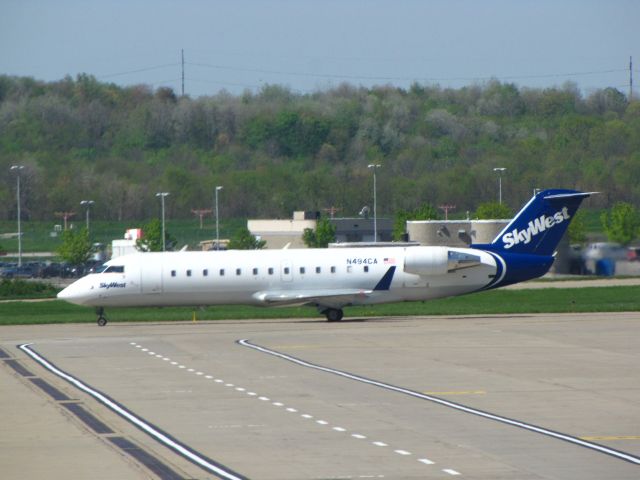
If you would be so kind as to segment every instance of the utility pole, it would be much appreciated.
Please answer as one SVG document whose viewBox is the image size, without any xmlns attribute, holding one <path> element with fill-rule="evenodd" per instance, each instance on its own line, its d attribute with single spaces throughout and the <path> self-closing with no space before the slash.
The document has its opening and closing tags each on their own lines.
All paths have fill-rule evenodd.
<svg viewBox="0 0 640 480">
<path fill-rule="evenodd" d="M 454 210 L 456 207 L 456 205 L 444 204 L 445 205 L 440 205 L 438 208 L 444 211 L 445 215 L 445 221 L 449 220 L 448 219 L 448 214 L 449 210 Z"/>
<path fill-rule="evenodd" d="M 161 199 L 161 204 L 162 226 L 162 251 L 164 252 L 166 250 L 166 246 L 165 223 L 165 197 L 169 195 L 169 192 L 158 192 L 157 194 L 156 192 L 156 197 L 160 197 Z"/>
<path fill-rule="evenodd" d="M 220 250 L 219 227 L 219 208 L 218 197 L 219 191 L 223 190 L 223 186 L 216 186 L 215 189 L 215 203 L 216 225 L 216 241 L 215 250 Z"/>
<path fill-rule="evenodd" d="M 199 217 L 200 223 L 200 229 L 204 228 L 203 227 L 203 217 L 208 214 L 212 213 L 212 209 L 192 209 L 192 213 Z"/>
<path fill-rule="evenodd" d="M 374 243 L 377 243 L 377 193 L 376 174 L 376 170 L 382 166 L 379 164 L 369 164 L 368 167 L 373 170 L 373 188 L 374 210 Z"/>
<path fill-rule="evenodd" d="M 631 102 L 633 98 L 633 69 L 632 56 L 630 56 L 629 65 L 629 95 L 628 99 L 630 103 Z"/>
<path fill-rule="evenodd" d="M 184 49 L 181 49 L 181 58 L 182 72 L 181 81 L 182 79 L 181 88 L 181 93 L 184 98 L 185 92 L 185 88 L 184 83 L 185 79 L 184 70 Z"/>
<path fill-rule="evenodd" d="M 20 182 L 20 173 L 25 167 L 21 165 L 13 165 L 10 167 L 10 171 L 15 171 L 17 174 L 17 186 L 16 190 L 17 208 L 17 214 L 18 236 L 18 267 L 20 268 L 22 265 L 22 242 L 21 219 L 21 205 Z"/>
<path fill-rule="evenodd" d="M 61 212 L 55 212 L 55 216 L 60 217 L 58 218 L 63 218 L 64 224 L 64 230 L 65 232 L 68 228 L 68 219 L 76 215 L 76 213 L 72 211 L 65 211 Z"/>
</svg>

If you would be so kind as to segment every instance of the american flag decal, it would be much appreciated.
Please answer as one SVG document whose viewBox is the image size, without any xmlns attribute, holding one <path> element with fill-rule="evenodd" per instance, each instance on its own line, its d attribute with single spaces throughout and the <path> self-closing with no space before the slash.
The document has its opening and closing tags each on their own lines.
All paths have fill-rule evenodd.
<svg viewBox="0 0 640 480">
<path fill-rule="evenodd" d="M 392 265 L 396 263 L 396 262 L 395 258 L 391 257 L 387 257 L 389 258 L 384 258 L 384 264 L 387 265 Z"/>
</svg>

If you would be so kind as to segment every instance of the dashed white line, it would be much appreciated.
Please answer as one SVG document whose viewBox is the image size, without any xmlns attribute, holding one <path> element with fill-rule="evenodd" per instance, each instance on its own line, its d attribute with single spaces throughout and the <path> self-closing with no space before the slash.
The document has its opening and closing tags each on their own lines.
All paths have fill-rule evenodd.
<svg viewBox="0 0 640 480">
<path fill-rule="evenodd" d="M 148 350 L 135 343 L 130 344 L 157 358 L 161 358 L 165 361 L 171 361 L 169 358 Z M 253 396 L 257 396 L 258 399 L 265 402 L 270 401 L 270 397 L 260 396 L 254 392 L 248 391 L 246 395 Z M 198 371 L 192 368 L 186 370 L 191 373 L 195 372 L 196 375 L 203 376 L 208 379 L 213 379 L 212 375 L 205 375 L 204 372 Z M 443 469 L 442 471 L 452 476 L 457 476 L 462 473 L 452 469 Z M 408 451 L 396 448 L 395 453 L 404 456 L 409 456 L 413 454 Z M 426 458 L 418 458 L 418 462 L 427 465 L 432 465 L 436 463 Z M 377 447 L 385 447 L 390 446 L 386 443 L 381 441 L 370 442 Z M 231 382 L 224 385 L 228 387 L 233 387 L 240 392 L 244 392 L 247 390 L 242 387 L 236 387 Z M 357 439 L 367 439 L 365 435 L 354 433 L 350 437 Z M 329 425 L 329 422 L 324 420 L 315 420 L 318 425 Z M 332 427 L 333 430 L 339 432 L 346 432 L 347 429 L 340 427 Z M 297 409 L 287 406 L 286 411 L 293 413 L 298 413 Z M 313 415 L 307 414 L 301 414 L 301 417 L 307 419 L 314 419 Z M 172 361 L 171 364 L 176 365 L 181 369 L 186 369 L 187 367 L 183 365 L 179 365 L 178 362 Z M 272 405 L 283 408 L 284 404 L 280 402 L 272 402 Z M 226 383 L 221 379 L 214 379 L 215 383 Z M 376 478 L 373 476 L 364 476 L 362 475 L 357 478 Z M 384 476 L 377 476 L 381 478 Z"/>
</svg>

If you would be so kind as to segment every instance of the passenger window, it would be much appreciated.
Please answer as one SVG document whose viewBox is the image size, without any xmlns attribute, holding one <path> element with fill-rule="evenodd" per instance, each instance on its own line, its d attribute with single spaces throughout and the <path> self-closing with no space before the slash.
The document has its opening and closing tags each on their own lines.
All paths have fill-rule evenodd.
<svg viewBox="0 0 640 480">
<path fill-rule="evenodd" d="M 238 268 L 236 270 L 236 275 L 239 276 L 241 275 L 241 270 L 242 269 Z"/>
<path fill-rule="evenodd" d="M 268 268 L 268 273 L 269 275 L 273 275 L 274 273 L 274 269 L 272 268 Z"/>
<path fill-rule="evenodd" d="M 315 270 L 316 274 L 320 274 L 321 272 L 321 267 L 316 267 Z"/>
<path fill-rule="evenodd" d="M 336 267 L 334 266 L 331 267 L 331 271 L 332 275 L 334 273 L 336 273 Z"/>
<path fill-rule="evenodd" d="M 364 266 L 364 272 L 367 273 L 369 272 L 369 266 Z"/>
<path fill-rule="evenodd" d="M 204 269 L 202 272 L 203 276 L 206 276 L 204 277 L 208 276 L 208 269 Z"/>
<path fill-rule="evenodd" d="M 305 274 L 305 267 L 300 267 L 299 272 L 300 270 L 300 274 Z"/>
<path fill-rule="evenodd" d="M 220 269 L 219 274 L 220 276 L 224 276 L 225 275 L 225 271 L 224 269 Z"/>
<path fill-rule="evenodd" d="M 289 267 L 285 267 L 284 270 L 284 274 L 287 275 L 291 272 L 290 271 Z"/>
<path fill-rule="evenodd" d="M 171 275 L 172 277 L 176 277 L 176 270 L 171 270 Z"/>
<path fill-rule="evenodd" d="M 258 275 L 258 268 L 253 268 L 253 275 Z"/>
<path fill-rule="evenodd" d="M 191 270 L 187 270 L 186 272 L 186 276 L 189 277 L 191 277 L 192 273 L 192 271 Z"/>
</svg>

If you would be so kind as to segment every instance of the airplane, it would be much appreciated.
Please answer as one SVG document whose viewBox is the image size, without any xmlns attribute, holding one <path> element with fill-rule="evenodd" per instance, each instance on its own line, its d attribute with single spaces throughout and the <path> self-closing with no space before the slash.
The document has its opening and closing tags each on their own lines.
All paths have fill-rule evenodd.
<svg viewBox="0 0 640 480">
<path fill-rule="evenodd" d="M 106 325 L 105 307 L 200 306 L 239 304 L 263 306 L 312 305 L 331 322 L 341 321 L 345 306 L 428 300 L 493 289 L 545 275 L 553 263 L 557 246 L 583 200 L 593 193 L 564 189 L 548 189 L 535 194 L 490 244 L 473 244 L 467 248 L 436 246 L 393 246 L 315 249 L 260 250 L 189 252 L 141 252 L 114 258 L 60 292 L 57 297 L 75 304 L 95 307 L 100 327 Z"/>
</svg>

